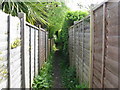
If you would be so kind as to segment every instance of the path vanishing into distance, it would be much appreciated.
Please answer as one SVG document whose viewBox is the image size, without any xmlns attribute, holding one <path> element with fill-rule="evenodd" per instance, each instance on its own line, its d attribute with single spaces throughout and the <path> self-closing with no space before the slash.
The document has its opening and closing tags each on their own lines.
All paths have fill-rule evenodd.
<svg viewBox="0 0 120 90">
<path fill-rule="evenodd" d="M 61 59 L 59 51 L 56 51 L 54 56 L 53 69 L 53 75 L 54 79 L 53 83 L 54 81 L 53 88 L 63 88 L 62 84 L 62 80 L 60 70 L 61 70 L 60 67 L 60 61 Z"/>
</svg>

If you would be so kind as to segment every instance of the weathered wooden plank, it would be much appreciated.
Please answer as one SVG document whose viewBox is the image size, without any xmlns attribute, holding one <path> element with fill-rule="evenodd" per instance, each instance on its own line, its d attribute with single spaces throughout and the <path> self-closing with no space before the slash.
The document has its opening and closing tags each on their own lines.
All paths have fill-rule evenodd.
<svg viewBox="0 0 120 90">
<path fill-rule="evenodd" d="M 30 27 L 29 26 L 25 26 L 26 30 L 25 28 L 25 84 L 26 88 L 30 88 L 30 55 L 29 48 L 30 50 L 29 41 L 29 34 L 30 30 L 29 32 Z"/>
<path fill-rule="evenodd" d="M 106 50 L 107 55 L 106 56 L 110 58 L 111 59 L 112 59 L 117 62 L 118 62 L 118 47 L 110 46 L 108 44 L 107 48 L 107 52 Z"/>
<path fill-rule="evenodd" d="M 109 82 L 110 83 L 116 88 L 118 88 L 118 76 L 115 75 L 105 68 L 105 77 Z"/>
<path fill-rule="evenodd" d="M 33 82 L 34 76 L 34 69 L 35 71 L 34 66 L 35 68 L 34 63 L 35 65 L 34 60 L 34 30 L 35 29 L 31 28 L 31 87 Z"/>
<path fill-rule="evenodd" d="M 108 58 L 110 57 L 106 57 L 105 64 L 106 69 L 107 69 L 115 75 L 117 76 L 118 74 L 118 62 L 115 61 L 111 59 Z"/>
<path fill-rule="evenodd" d="M 101 88 L 101 83 L 94 75 L 93 80 L 94 84 L 98 87 L 96 88 Z"/>
</svg>

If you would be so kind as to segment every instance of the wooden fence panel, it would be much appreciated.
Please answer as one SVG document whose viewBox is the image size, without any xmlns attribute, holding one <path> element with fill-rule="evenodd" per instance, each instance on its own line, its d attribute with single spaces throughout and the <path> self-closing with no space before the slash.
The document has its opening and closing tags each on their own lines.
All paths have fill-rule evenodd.
<svg viewBox="0 0 120 90">
<path fill-rule="evenodd" d="M 102 87 L 100 86 L 101 82 L 102 72 L 102 66 L 101 68 L 102 64 L 102 45 L 103 39 L 102 41 L 102 36 L 103 30 L 102 32 L 103 26 L 103 12 L 102 14 L 103 10 L 103 6 L 102 8 L 100 8 L 93 14 L 95 15 L 94 18 L 96 19 L 94 19 L 96 23 L 95 24 L 96 28 L 95 26 L 94 37 L 95 38 L 96 38 L 94 41 L 94 55 L 93 59 L 94 57 L 93 62 L 93 68 L 97 71 L 99 75 L 96 75 L 96 72 L 95 74 L 93 69 L 93 74 L 94 78 L 93 76 L 93 82 L 95 85 L 93 86 L 98 86 L 95 84 L 98 84 L 94 81 L 96 81 L 96 78 L 98 83 L 99 83 L 99 87 Z M 101 77 L 98 77 L 99 76 Z"/>
<path fill-rule="evenodd" d="M 10 68 L 9 66 L 10 70 L 10 81 L 11 85 L 10 83 L 10 88 L 21 88 L 21 53 L 20 38 L 20 21 L 18 17 L 14 17 L 10 16 L 10 55 L 11 53 L 10 58 Z"/>
<path fill-rule="evenodd" d="M 87 18 L 85 20 L 84 18 L 83 24 L 84 24 L 83 28 L 84 26 L 83 37 L 83 63 L 84 61 L 83 68 L 83 73 L 84 71 L 83 75 L 84 73 L 83 78 L 83 83 L 84 81 L 87 85 L 89 82 L 89 74 L 90 76 L 89 72 L 90 74 L 89 68 L 91 67 L 89 65 L 90 61 L 90 57 L 89 59 L 90 55 L 90 21 L 89 20 L 91 19 Z"/>
<path fill-rule="evenodd" d="M 98 9 L 93 10 L 94 22 L 94 36 L 93 43 L 94 41 L 93 54 L 93 74 L 92 87 L 103 88 L 118 88 L 118 47 L 119 49 L 118 44 L 118 20 L 119 12 L 118 14 L 119 5 L 118 7 L 119 3 L 117 2 L 106 2 L 102 4 L 97 8 Z"/>
<path fill-rule="evenodd" d="M 75 66 L 77 75 L 76 75 L 79 79 L 80 83 L 84 83 L 88 84 L 89 82 L 89 72 L 90 74 L 89 70 L 90 66 L 89 65 L 90 60 L 89 58 L 90 54 L 89 56 L 90 52 L 90 34 L 89 15 L 88 17 L 82 20 L 71 27 L 69 31 L 69 54 L 71 66 Z"/>
<path fill-rule="evenodd" d="M 0 11 L 0 15 L 2 23 L 0 25 L 1 32 L 0 33 L 0 44 L 1 42 L 0 49 L 0 89 L 5 88 L 30 88 L 32 87 L 33 79 L 38 73 L 38 71 L 40 68 L 40 63 L 41 65 L 42 63 L 41 68 L 47 58 L 47 54 L 48 36 L 48 32 L 41 28 L 40 29 L 26 22 L 25 17 L 26 19 L 25 14 L 21 13 L 20 12 L 18 17 L 14 17 L 6 14 Z M 39 56 L 42 56 L 42 58 L 39 58 Z M 41 53 L 40 51 L 41 49 Z"/>
<path fill-rule="evenodd" d="M 7 65 L 8 61 L 8 57 L 7 59 L 8 54 L 7 50 L 8 51 L 7 49 L 8 47 L 8 41 L 7 43 L 8 35 L 8 21 L 7 23 L 8 19 L 8 14 L 6 14 L 0 11 L 0 17 L 3 17 L 0 19 L 0 23 L 1 22 L 4 24 L 0 24 L 0 89 L 5 88 L 9 87 L 8 86 L 8 63 Z"/>
<path fill-rule="evenodd" d="M 104 66 L 105 70 L 104 81 L 103 85 L 104 83 L 104 88 L 110 88 L 108 87 L 118 88 L 118 86 L 120 83 L 118 83 L 118 62 L 119 64 L 118 59 L 119 61 L 118 54 L 118 37 L 119 39 L 118 32 L 118 17 L 119 19 L 118 14 L 119 16 L 118 11 L 118 3 L 107 3 L 106 6 L 106 23 L 109 23 L 107 24 L 106 25 L 106 47 L 105 56 L 106 54 L 105 59 L 105 68 Z M 108 82 L 110 84 L 107 84 L 107 80 Z"/>
<path fill-rule="evenodd" d="M 41 40 L 40 45 L 40 69 L 42 67 L 44 62 L 45 62 L 46 56 L 46 50 L 45 52 L 46 48 L 46 32 L 41 29 L 40 34 L 40 42 Z"/>
<path fill-rule="evenodd" d="M 103 3 L 96 8 L 92 10 L 93 12 L 91 18 L 91 22 L 89 23 L 89 17 L 86 23 L 86 18 L 76 23 L 69 29 L 69 52 L 70 62 L 71 66 L 75 66 L 76 67 L 77 75 L 80 79 L 80 83 L 85 82 L 83 83 L 88 83 L 90 79 L 91 80 L 89 84 L 91 84 L 93 88 L 118 88 L 119 86 L 119 79 L 118 81 L 119 74 L 118 69 L 119 69 L 118 65 L 119 61 L 118 50 L 119 48 L 118 43 L 119 39 L 118 30 L 119 24 L 118 20 L 119 16 L 119 2 L 112 2 L 106 1 L 108 2 Z M 91 23 L 91 33 L 93 34 L 90 34 L 90 23 Z M 91 42 L 90 41 L 90 35 L 94 35 L 92 36 L 91 37 Z M 90 75 L 89 73 L 91 73 L 91 77 Z M 90 45 L 90 43 L 91 44 L 91 48 Z M 88 68 L 92 67 L 91 68 L 91 69 Z"/>
</svg>

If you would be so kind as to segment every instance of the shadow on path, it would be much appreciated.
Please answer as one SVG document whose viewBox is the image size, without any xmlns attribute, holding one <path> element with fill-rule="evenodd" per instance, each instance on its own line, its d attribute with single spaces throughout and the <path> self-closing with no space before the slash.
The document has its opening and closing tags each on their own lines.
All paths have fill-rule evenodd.
<svg viewBox="0 0 120 90">
<path fill-rule="evenodd" d="M 54 79 L 53 88 L 63 88 L 62 85 L 62 81 L 60 71 L 60 65 L 61 57 L 59 56 L 61 56 L 59 51 L 56 51 L 54 57 L 53 70 L 53 75 Z"/>
</svg>

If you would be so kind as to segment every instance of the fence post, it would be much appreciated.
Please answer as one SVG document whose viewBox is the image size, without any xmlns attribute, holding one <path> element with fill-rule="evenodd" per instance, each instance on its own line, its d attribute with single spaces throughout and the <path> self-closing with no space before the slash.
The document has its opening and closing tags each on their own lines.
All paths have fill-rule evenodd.
<svg viewBox="0 0 120 90">
<path fill-rule="evenodd" d="M 105 59 L 105 18 L 106 20 L 105 16 L 106 10 L 105 12 L 106 7 L 106 3 L 104 4 L 103 5 L 103 34 L 102 32 L 103 36 L 103 40 L 102 44 L 103 42 L 102 47 L 102 70 L 101 83 L 101 88 L 103 88 L 104 78 L 104 73 Z"/>
<path fill-rule="evenodd" d="M 22 71 L 21 69 L 22 73 L 21 71 L 22 75 L 22 88 L 25 88 L 25 48 L 24 44 L 25 40 L 25 27 L 26 15 L 23 13 L 19 13 L 18 16 L 20 19 L 20 25 L 21 39 L 21 62 L 22 68 L 21 66 Z"/>
<path fill-rule="evenodd" d="M 91 8 L 91 12 L 90 15 L 91 13 L 90 20 L 90 65 L 89 63 L 90 67 L 89 74 L 90 72 L 89 79 L 89 88 L 92 88 L 92 83 L 93 69 L 93 52 L 94 38 L 94 19 L 93 10 Z"/>
<path fill-rule="evenodd" d="M 47 48 L 48 43 L 47 38 L 48 32 L 46 32 L 46 37 L 45 35 L 46 39 L 45 38 L 46 42 L 46 61 L 47 59 L 47 55 L 48 57 L 47 51 L 48 53 L 48 46 Z"/>
<path fill-rule="evenodd" d="M 45 33 L 45 37 L 44 35 L 45 39 L 45 62 L 46 60 L 46 30 Z"/>
<path fill-rule="evenodd" d="M 84 49 L 83 48 L 84 48 L 83 44 L 85 43 L 83 43 L 84 37 L 84 22 L 82 21 L 81 25 L 82 23 L 82 33 L 81 31 L 82 35 L 82 67 L 81 70 L 82 68 L 81 72 L 82 70 L 81 74 L 82 72 L 81 77 L 82 75 L 81 84 L 83 81 L 83 70 L 84 64 L 83 57 L 84 57 L 83 53 Z"/>
<path fill-rule="evenodd" d="M 8 64 L 8 68 L 7 66 L 8 70 L 8 88 L 10 88 L 10 14 L 8 17 L 8 39 L 7 37 L 8 43 L 8 49 L 7 54 Z"/>
<path fill-rule="evenodd" d="M 41 42 L 40 37 L 41 29 L 40 31 L 41 25 L 39 25 L 38 36 L 38 74 L 40 71 L 39 72 L 40 66 L 40 62 L 41 64 L 40 59 L 41 59 L 40 56 L 40 40 Z"/>
</svg>

